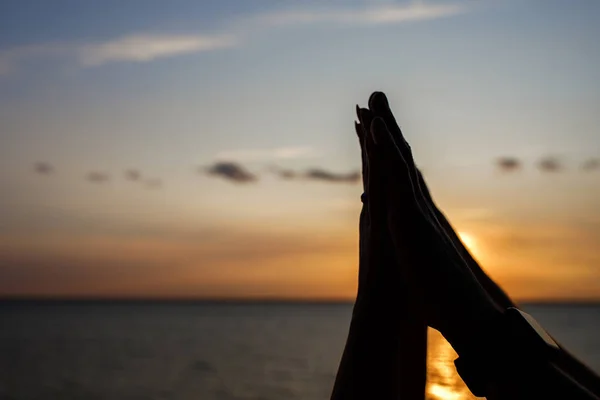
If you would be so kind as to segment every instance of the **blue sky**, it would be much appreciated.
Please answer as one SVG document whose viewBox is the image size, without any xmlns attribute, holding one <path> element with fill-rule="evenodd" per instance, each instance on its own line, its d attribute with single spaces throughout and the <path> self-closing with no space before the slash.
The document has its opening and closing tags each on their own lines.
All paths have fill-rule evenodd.
<svg viewBox="0 0 600 400">
<path fill-rule="evenodd" d="M 555 230 L 557 243 L 569 235 L 590 245 L 575 251 L 571 242 L 563 242 L 561 257 L 586 252 L 585 260 L 574 261 L 581 270 L 567 294 L 550 290 L 556 282 L 548 278 L 543 296 L 566 296 L 591 275 L 599 256 L 592 252 L 600 237 L 598 170 L 581 172 L 582 163 L 600 157 L 600 50 L 599 3 L 595 1 L 306 1 L 225 1 L 217 2 L 170 1 L 6 1 L 0 5 L 0 217 L 6 222 L 0 228 L 5 250 L 67 255 L 69 240 L 103 237 L 123 244 L 163 237 L 175 242 L 192 242 L 197 232 L 221 231 L 225 242 L 238 235 L 264 235 L 265 257 L 280 257 L 276 238 L 284 236 L 292 242 L 318 231 L 340 239 L 322 239 L 328 258 L 346 247 L 347 278 L 335 295 L 351 293 L 357 204 L 359 185 L 313 181 L 281 181 L 268 169 L 273 166 L 301 170 L 313 167 L 344 174 L 359 169 L 359 152 L 352 126 L 356 102 L 364 105 L 372 90 L 386 91 L 438 201 L 452 217 L 485 247 L 501 248 L 499 236 L 513 236 L 516 229 L 536 244 L 529 255 L 509 257 L 511 265 L 547 262 L 538 257 L 537 233 Z M 237 162 L 260 179 L 242 185 L 197 171 L 222 160 Z M 122 178 L 125 168 L 139 169 L 144 177 L 162 181 L 162 187 L 153 190 Z M 501 173 L 494 162 L 499 157 L 514 157 L 523 166 L 519 172 Z M 502 258 L 488 256 L 498 276 L 510 284 L 520 276 L 501 267 Z M 535 166 L 544 157 L 555 157 L 565 166 L 554 174 Z M 14 287 L 0 287 L 5 293 L 29 287 L 27 279 L 10 269 Z M 53 174 L 33 173 L 34 162 L 50 163 Z M 84 178 L 92 171 L 107 175 L 108 182 L 92 183 Z M 223 278 L 223 294 L 240 294 L 238 287 Z M 257 293 L 279 278 L 266 273 Z M 48 237 L 60 236 L 64 241 L 47 250 Z M 204 267 L 196 267 L 194 278 L 208 280 Z M 207 254 L 189 256 L 204 266 Z M 598 292 L 598 288 L 585 286 L 586 297 Z M 35 262 L 23 260 L 20 274 Z M 326 288 L 319 286 L 314 295 L 324 295 Z M 514 289 L 524 296 L 540 293 Z M 555 278 L 565 271 L 556 266 Z"/>
</svg>

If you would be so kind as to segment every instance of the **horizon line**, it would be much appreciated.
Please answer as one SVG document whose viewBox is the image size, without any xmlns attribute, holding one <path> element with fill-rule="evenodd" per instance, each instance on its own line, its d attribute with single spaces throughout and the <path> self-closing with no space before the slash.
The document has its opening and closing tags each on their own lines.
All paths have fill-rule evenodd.
<svg viewBox="0 0 600 400">
<path fill-rule="evenodd" d="M 70 296 L 0 296 L 0 304 L 5 303 L 118 303 L 155 304 L 229 304 L 283 304 L 348 305 L 354 305 L 355 299 L 339 298 L 303 298 L 267 297 L 191 297 L 187 298 L 169 297 L 130 297 Z M 532 298 L 516 300 L 517 304 L 530 305 L 600 305 L 600 298 L 580 299 L 556 298 L 558 299 L 546 298 L 537 299 Z"/>
</svg>

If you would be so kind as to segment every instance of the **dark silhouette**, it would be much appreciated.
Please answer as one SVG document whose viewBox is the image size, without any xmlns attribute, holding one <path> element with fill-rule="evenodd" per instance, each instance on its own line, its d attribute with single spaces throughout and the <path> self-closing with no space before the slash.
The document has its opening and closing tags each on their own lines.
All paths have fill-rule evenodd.
<svg viewBox="0 0 600 400">
<path fill-rule="evenodd" d="M 218 162 L 213 165 L 205 169 L 206 173 L 229 180 L 235 183 L 248 183 L 257 181 L 258 177 L 245 169 L 244 167 L 239 164 L 232 162 Z"/>
<path fill-rule="evenodd" d="M 492 399 L 597 399 L 600 392 L 600 378 L 566 351 L 541 329 L 527 319 L 510 298 L 481 268 L 462 243 L 443 213 L 436 207 L 420 172 L 414 162 L 411 149 L 398 126 L 383 93 L 375 91 L 369 100 L 369 109 L 357 108 L 359 123 L 355 125 L 362 149 L 364 194 L 359 226 L 359 285 L 348 337 L 332 393 L 332 399 L 423 399 L 425 386 L 426 326 L 433 327 L 442 333 L 459 355 L 456 363 L 458 371 L 474 394 Z"/>
</svg>

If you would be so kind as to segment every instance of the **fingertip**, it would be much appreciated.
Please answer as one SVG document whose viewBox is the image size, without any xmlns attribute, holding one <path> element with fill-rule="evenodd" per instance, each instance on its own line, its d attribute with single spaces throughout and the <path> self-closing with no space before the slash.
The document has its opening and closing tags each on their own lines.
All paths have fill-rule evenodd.
<svg viewBox="0 0 600 400">
<path fill-rule="evenodd" d="M 364 133 L 362 127 L 359 123 L 355 121 L 354 124 L 356 133 L 359 138 L 360 139 L 362 140 Z"/>
<path fill-rule="evenodd" d="M 385 112 L 389 110 L 389 103 L 386 96 L 383 92 L 377 91 L 370 96 L 368 104 L 369 108 L 373 111 L 377 113 Z"/>
<path fill-rule="evenodd" d="M 373 118 L 373 114 L 369 109 L 365 108 L 360 108 L 359 106 L 358 111 L 358 113 L 360 122 L 364 124 L 366 122 L 364 121 L 369 121 Z"/>
</svg>

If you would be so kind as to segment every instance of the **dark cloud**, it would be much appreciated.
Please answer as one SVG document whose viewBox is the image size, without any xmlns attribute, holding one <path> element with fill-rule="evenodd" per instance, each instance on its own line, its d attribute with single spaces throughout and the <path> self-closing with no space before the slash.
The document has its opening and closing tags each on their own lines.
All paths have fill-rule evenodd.
<svg viewBox="0 0 600 400">
<path fill-rule="evenodd" d="M 589 171 L 596 170 L 600 169 L 600 159 L 589 159 L 585 161 L 584 162 L 581 167 L 584 171 Z"/>
<path fill-rule="evenodd" d="M 316 180 L 334 183 L 355 183 L 359 181 L 361 177 L 360 172 L 340 173 L 335 173 L 319 168 L 313 168 L 303 172 L 298 172 L 293 170 L 274 167 L 270 169 L 282 179 L 287 180 L 295 180 L 299 179 L 308 180 Z"/>
<path fill-rule="evenodd" d="M 161 188 L 163 184 L 162 180 L 161 180 L 157 178 L 149 178 L 151 179 L 146 179 L 144 182 L 145 186 L 152 189 L 156 189 Z"/>
<path fill-rule="evenodd" d="M 513 172 L 521 169 L 522 164 L 520 160 L 514 157 L 501 157 L 496 160 L 496 164 L 499 169 L 503 172 Z"/>
<path fill-rule="evenodd" d="M 34 171 L 39 174 L 42 175 L 48 175 L 54 172 L 54 167 L 50 164 L 46 162 L 38 162 L 34 164 Z"/>
<path fill-rule="evenodd" d="M 96 183 L 103 183 L 108 181 L 110 177 L 106 174 L 102 172 L 91 172 L 87 174 L 86 178 L 89 182 Z"/>
<path fill-rule="evenodd" d="M 257 176 L 253 174 L 247 170 L 241 165 L 237 163 L 231 162 L 216 162 L 215 164 L 205 169 L 207 174 L 223 178 L 231 181 L 237 183 L 247 183 L 254 182 L 258 180 Z"/>
<path fill-rule="evenodd" d="M 557 158 L 551 157 L 547 157 L 542 159 L 538 162 L 538 167 L 542 172 L 546 172 L 551 173 L 560 172 L 563 168 L 562 164 L 560 162 Z"/>
<path fill-rule="evenodd" d="M 307 171 L 304 176 L 308 179 L 325 181 L 335 183 L 355 183 L 359 181 L 361 176 L 359 172 L 343 173 L 335 173 L 321 169 L 314 168 Z"/>
<path fill-rule="evenodd" d="M 134 181 L 139 181 L 142 177 L 142 175 L 140 171 L 136 169 L 129 169 L 125 171 L 125 176 L 127 180 Z"/>
</svg>

